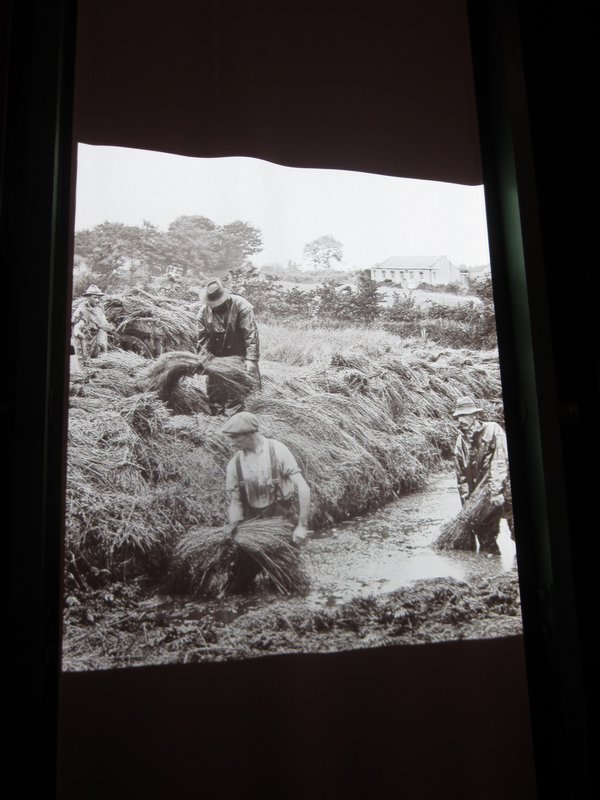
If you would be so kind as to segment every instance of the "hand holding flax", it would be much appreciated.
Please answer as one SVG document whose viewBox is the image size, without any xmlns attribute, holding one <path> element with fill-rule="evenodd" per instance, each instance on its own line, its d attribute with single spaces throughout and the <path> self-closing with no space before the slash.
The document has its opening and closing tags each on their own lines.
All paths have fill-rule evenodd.
<svg viewBox="0 0 600 800">
<path fill-rule="evenodd" d="M 298 497 L 298 523 L 293 533 L 293 541 L 305 541 L 307 534 L 308 520 L 310 501 L 310 488 L 301 473 L 297 473 L 289 477 L 297 489 Z"/>
<path fill-rule="evenodd" d="M 292 540 L 294 544 L 303 544 L 306 540 L 308 533 L 307 527 L 299 523 L 294 530 L 292 534 Z"/>
</svg>

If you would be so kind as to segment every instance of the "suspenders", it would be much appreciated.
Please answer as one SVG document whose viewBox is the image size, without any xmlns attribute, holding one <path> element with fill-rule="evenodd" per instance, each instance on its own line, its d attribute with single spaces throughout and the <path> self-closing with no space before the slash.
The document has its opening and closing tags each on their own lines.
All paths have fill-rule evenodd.
<svg viewBox="0 0 600 800">
<path fill-rule="evenodd" d="M 273 502 L 282 499 L 281 482 L 273 441 L 269 439 L 268 443 L 271 473 L 271 481 L 275 489 L 275 497 Z M 243 507 L 246 516 L 247 509 L 251 508 L 248 498 L 247 483 L 243 475 L 241 460 L 241 451 L 238 451 L 235 462 L 239 488 Z"/>
</svg>

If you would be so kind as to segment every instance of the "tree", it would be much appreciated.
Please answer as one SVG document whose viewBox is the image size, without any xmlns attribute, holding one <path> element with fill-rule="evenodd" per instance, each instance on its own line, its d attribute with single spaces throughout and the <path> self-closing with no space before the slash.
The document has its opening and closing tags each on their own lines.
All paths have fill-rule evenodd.
<svg viewBox="0 0 600 800">
<path fill-rule="evenodd" d="M 379 314 L 382 297 L 378 291 L 377 283 L 371 279 L 370 270 L 363 270 L 358 273 L 357 278 L 357 286 L 355 298 L 355 319 L 363 323 L 370 323 L 374 321 Z"/>
<path fill-rule="evenodd" d="M 248 268 L 241 267 L 233 270 L 229 270 L 223 282 L 233 293 L 241 295 L 251 303 L 254 308 L 255 313 L 260 314 L 273 310 L 278 311 L 283 307 L 285 292 L 272 278 L 261 274 L 257 267 L 252 266 Z"/>
<path fill-rule="evenodd" d="M 220 245 L 218 228 L 211 220 L 203 216 L 182 215 L 176 218 L 169 226 L 167 236 L 172 263 L 182 267 L 184 275 L 190 273 L 195 275 L 214 272 L 219 256 Z"/>
<path fill-rule="evenodd" d="M 121 223 L 105 222 L 93 228 L 77 232 L 75 238 L 75 261 L 82 276 L 86 275 L 104 289 L 114 290 L 129 287 L 147 286 L 156 277 L 165 274 L 169 265 L 181 267 L 181 274 L 188 281 L 204 281 L 207 275 L 224 274 L 227 270 L 251 266 L 247 258 L 262 249 L 262 236 L 260 230 L 246 222 L 238 220 L 221 227 L 204 216 L 179 216 L 170 224 L 167 232 L 163 232 L 145 219 L 142 226 L 127 226 Z"/>
<path fill-rule="evenodd" d="M 142 226 L 127 226 L 121 223 L 105 222 L 91 229 L 86 229 L 76 233 L 75 240 L 74 264 L 82 274 L 87 272 L 96 283 L 101 283 L 103 288 L 114 287 L 120 284 L 138 286 L 149 280 L 152 275 L 162 274 L 169 261 L 169 250 L 166 235 L 145 219 Z"/>
<path fill-rule="evenodd" d="M 91 272 L 108 278 L 120 268 L 139 255 L 141 235 L 141 228 L 133 226 L 127 226 L 121 223 L 114 223 L 106 221 L 92 229 L 87 229 L 77 232 L 75 236 L 75 254 L 83 258 L 88 268 Z"/>
<path fill-rule="evenodd" d="M 247 264 L 250 256 L 262 250 L 263 244 L 261 231 L 249 223 L 239 220 L 220 227 L 221 251 L 218 263 L 220 269 L 233 270 L 239 269 Z"/>
<path fill-rule="evenodd" d="M 173 263 L 182 267 L 185 274 L 192 274 L 198 276 L 205 274 L 221 274 L 231 269 L 238 269 L 246 265 L 249 257 L 262 249 L 262 236 L 260 230 L 248 223 L 238 220 L 219 227 L 208 218 L 201 216 L 180 216 L 169 225 L 168 234 Z"/>
<path fill-rule="evenodd" d="M 164 274 L 166 268 L 171 261 L 171 252 L 167 235 L 147 220 L 144 220 L 141 229 L 139 245 L 139 260 L 144 266 L 148 274 L 157 276 Z"/>
<path fill-rule="evenodd" d="M 305 245 L 303 252 L 306 259 L 310 262 L 314 269 L 319 269 L 330 268 L 332 261 L 341 262 L 343 253 L 343 245 L 331 235 L 327 234 L 316 239 Z"/>
</svg>

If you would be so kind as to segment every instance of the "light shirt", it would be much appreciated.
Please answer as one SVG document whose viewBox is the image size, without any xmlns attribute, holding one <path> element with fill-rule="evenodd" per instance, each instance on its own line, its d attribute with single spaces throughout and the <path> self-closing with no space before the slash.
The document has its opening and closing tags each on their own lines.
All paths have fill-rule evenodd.
<svg viewBox="0 0 600 800">
<path fill-rule="evenodd" d="M 105 330 L 111 327 L 107 319 L 104 311 L 101 305 L 91 306 L 85 301 L 78 306 L 75 311 L 72 320 L 73 324 L 82 323 L 87 328 L 87 332 L 93 333 L 96 329 Z"/>
<path fill-rule="evenodd" d="M 276 440 L 270 440 L 262 437 L 256 451 L 239 451 L 241 465 L 243 477 L 246 482 L 246 491 L 249 504 L 254 508 L 264 508 L 272 504 L 278 497 L 272 481 L 271 464 L 269 450 L 269 440 L 273 443 L 277 472 L 280 480 L 281 496 L 286 500 L 294 493 L 294 484 L 289 478 L 301 472 L 294 457 L 288 448 L 282 443 Z M 241 499 L 236 464 L 238 453 L 228 462 L 226 476 L 226 488 L 232 500 L 241 504 Z"/>
</svg>

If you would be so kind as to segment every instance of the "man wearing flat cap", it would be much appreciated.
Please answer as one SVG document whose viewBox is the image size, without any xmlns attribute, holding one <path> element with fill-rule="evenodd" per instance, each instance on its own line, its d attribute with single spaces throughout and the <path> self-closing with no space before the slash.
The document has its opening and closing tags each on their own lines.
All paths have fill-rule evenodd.
<svg viewBox="0 0 600 800">
<path fill-rule="evenodd" d="M 457 401 L 453 416 L 457 422 L 459 430 L 454 452 L 458 489 L 463 506 L 476 487 L 486 482 L 489 486 L 491 504 L 494 510 L 488 518 L 473 527 L 473 535 L 479 542 L 480 553 L 499 554 L 497 539 L 501 518 L 506 518 L 513 538 L 514 534 L 506 436 L 501 426 L 494 422 L 486 422 L 481 420 L 482 409 L 469 397 L 463 397 Z M 473 539 L 473 549 L 477 548 Z"/>
<path fill-rule="evenodd" d="M 89 358 L 95 358 L 101 353 L 107 353 L 108 343 L 107 331 L 113 329 L 113 325 L 108 321 L 101 304 L 101 299 L 105 294 L 95 285 L 90 285 L 83 295 L 84 301 L 77 306 L 72 318 L 72 332 L 77 358 L 81 366 L 85 365 Z"/>
<path fill-rule="evenodd" d="M 221 428 L 221 432 L 229 437 L 237 451 L 236 455 L 228 462 L 226 476 L 226 487 L 229 497 L 228 517 L 231 524 L 250 519 L 282 516 L 295 525 L 292 535 L 293 543 L 300 544 L 306 540 L 310 499 L 310 490 L 294 457 L 287 446 L 277 440 L 268 438 L 260 432 L 258 418 L 250 412 L 243 411 L 232 415 Z M 298 497 L 298 515 L 294 514 L 293 503 L 296 492 Z"/>
<path fill-rule="evenodd" d="M 231 358 L 245 368 L 259 387 L 260 377 L 258 365 L 259 357 L 259 336 L 252 305 L 245 298 L 229 292 L 218 279 L 209 281 L 202 294 L 203 303 L 198 313 L 198 335 L 197 350 L 214 356 Z M 207 392 L 211 414 L 229 414 L 244 408 L 239 398 L 239 391 L 232 391 L 231 383 L 210 374 L 207 379 Z"/>
</svg>

